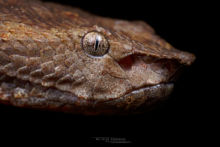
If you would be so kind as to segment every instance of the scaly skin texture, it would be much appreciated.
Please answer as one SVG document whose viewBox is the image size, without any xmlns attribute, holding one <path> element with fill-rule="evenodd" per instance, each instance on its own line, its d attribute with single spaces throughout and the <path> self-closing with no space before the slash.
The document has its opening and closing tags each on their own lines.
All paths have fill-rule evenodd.
<svg viewBox="0 0 220 147">
<path fill-rule="evenodd" d="M 172 92 L 173 84 L 168 84 L 180 67 L 190 65 L 195 59 L 195 55 L 178 50 L 155 34 L 154 30 L 147 24 L 141 21 L 128 21 L 101 17 L 93 15 L 78 9 L 51 3 L 43 3 L 39 1 L 17 0 L 0 0 L 0 102 L 16 106 L 46 109 L 76 113 L 87 114 L 109 114 L 137 112 L 168 96 Z M 89 32 L 96 32 L 103 35 L 109 44 L 104 44 L 109 46 L 107 53 L 99 57 L 88 56 L 82 46 L 82 38 Z"/>
</svg>

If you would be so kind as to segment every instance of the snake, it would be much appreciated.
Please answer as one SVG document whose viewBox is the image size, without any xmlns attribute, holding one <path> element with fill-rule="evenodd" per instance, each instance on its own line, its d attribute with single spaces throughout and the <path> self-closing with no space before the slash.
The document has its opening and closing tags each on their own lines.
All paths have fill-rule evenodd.
<svg viewBox="0 0 220 147">
<path fill-rule="evenodd" d="M 49 2 L 26 0 L 0 0 L 0 103 L 11 106 L 43 110 L 67 112 L 86 115 L 117 114 L 141 113 L 161 101 L 165 100 L 171 93 L 173 89 L 175 80 L 179 72 L 184 67 L 190 66 L 196 58 L 194 54 L 176 49 L 164 39 L 157 35 L 154 29 L 144 21 L 130 21 L 114 18 L 98 16 L 77 8 Z"/>
</svg>

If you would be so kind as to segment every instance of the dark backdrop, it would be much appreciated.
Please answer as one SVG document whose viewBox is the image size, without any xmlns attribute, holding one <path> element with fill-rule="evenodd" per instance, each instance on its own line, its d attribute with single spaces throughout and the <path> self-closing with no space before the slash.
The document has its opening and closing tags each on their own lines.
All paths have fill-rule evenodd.
<svg viewBox="0 0 220 147">
<path fill-rule="evenodd" d="M 197 58 L 194 64 L 185 71 L 176 84 L 174 92 L 169 99 L 154 110 L 140 115 L 130 116 L 82 116 L 52 112 L 48 112 L 35 110 L 23 109 L 0 105 L 0 114 L 1 118 L 0 123 L 9 133 L 7 137 L 15 137 L 23 138 L 19 141 L 23 143 L 31 138 L 33 143 L 47 140 L 52 143 L 57 142 L 74 144 L 79 143 L 91 142 L 96 143 L 103 143 L 100 141 L 95 141 L 94 137 L 116 137 L 123 138 L 134 143 L 143 143 L 147 144 L 152 143 L 156 144 L 159 143 L 188 144 L 192 141 L 196 143 L 205 141 L 204 136 L 209 128 L 204 122 L 210 117 L 207 111 L 209 103 L 206 96 L 204 87 L 205 83 L 208 79 L 204 76 L 207 66 L 208 55 L 206 54 L 207 50 L 205 46 L 207 35 L 205 35 L 209 30 L 206 24 L 210 21 L 210 16 L 208 12 L 209 6 L 201 2 L 194 2 L 178 1 L 174 2 L 148 1 L 135 0 L 131 1 L 108 0 L 82 1 L 55 0 L 57 2 L 78 7 L 99 15 L 124 19 L 131 20 L 143 20 L 149 23 L 155 29 L 158 34 L 169 42 L 178 49 L 191 52 L 195 54 Z"/>
</svg>

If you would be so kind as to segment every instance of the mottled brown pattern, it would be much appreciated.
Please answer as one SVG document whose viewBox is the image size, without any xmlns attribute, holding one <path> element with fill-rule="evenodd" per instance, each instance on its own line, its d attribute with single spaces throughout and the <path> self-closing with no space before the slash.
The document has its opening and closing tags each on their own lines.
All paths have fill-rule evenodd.
<svg viewBox="0 0 220 147">
<path fill-rule="evenodd" d="M 141 21 L 128 21 L 101 17 L 93 15 L 78 9 L 51 3 L 43 3 L 39 1 L 25 0 L 0 0 L 0 102 L 22 107 L 30 107 L 86 114 L 126 113 L 139 111 L 139 109 L 146 108 L 155 102 L 168 96 L 172 90 L 174 84 L 168 84 L 180 67 L 191 65 L 196 57 L 192 54 L 178 50 L 155 34 L 154 30 L 147 24 Z M 103 35 L 108 40 L 109 46 L 108 52 L 104 55 L 100 57 L 96 57 L 88 56 L 83 49 L 81 44 L 83 36 L 89 32 L 97 32 Z"/>
</svg>

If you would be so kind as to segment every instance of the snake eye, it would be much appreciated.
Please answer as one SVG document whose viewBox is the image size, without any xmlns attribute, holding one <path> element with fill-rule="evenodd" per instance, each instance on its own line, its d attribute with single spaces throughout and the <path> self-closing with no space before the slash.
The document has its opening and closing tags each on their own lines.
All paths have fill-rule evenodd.
<svg viewBox="0 0 220 147">
<path fill-rule="evenodd" d="M 105 55 L 108 52 L 109 46 L 108 40 L 104 37 L 101 33 L 93 31 L 94 32 L 90 32 L 84 35 L 84 37 L 83 37 L 81 42 L 83 50 L 88 54 L 94 56 L 101 56 Z"/>
</svg>

